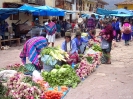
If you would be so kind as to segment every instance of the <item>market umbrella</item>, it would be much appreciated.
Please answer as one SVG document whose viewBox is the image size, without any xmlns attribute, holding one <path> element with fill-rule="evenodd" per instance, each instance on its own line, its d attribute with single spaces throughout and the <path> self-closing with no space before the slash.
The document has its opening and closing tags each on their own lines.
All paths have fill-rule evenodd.
<svg viewBox="0 0 133 99">
<path fill-rule="evenodd" d="M 41 16 L 64 16 L 65 15 L 65 11 L 58 8 L 54 8 L 46 5 L 47 6 L 44 6 L 34 7 L 40 10 L 38 11 L 33 12 L 34 15 L 38 15 L 39 14 Z"/>
</svg>

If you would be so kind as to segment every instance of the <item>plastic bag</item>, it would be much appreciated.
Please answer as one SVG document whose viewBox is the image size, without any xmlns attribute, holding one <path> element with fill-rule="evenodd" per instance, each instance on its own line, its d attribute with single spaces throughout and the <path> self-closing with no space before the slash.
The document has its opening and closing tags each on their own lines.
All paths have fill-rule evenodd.
<svg viewBox="0 0 133 99">
<path fill-rule="evenodd" d="M 47 65 L 54 66 L 58 61 L 55 59 L 52 58 L 54 57 L 47 55 L 45 55 L 41 57 L 41 61 L 45 64 Z"/>
<path fill-rule="evenodd" d="M 17 71 L 13 70 L 3 70 L 1 71 L 0 72 L 0 79 L 3 80 L 7 80 L 11 77 L 14 76 L 15 73 L 16 75 Z"/>
<path fill-rule="evenodd" d="M 42 76 L 41 76 L 40 72 L 39 72 L 36 70 L 34 70 L 32 74 L 32 78 L 34 82 L 37 82 L 39 80 L 43 80 Z"/>
</svg>

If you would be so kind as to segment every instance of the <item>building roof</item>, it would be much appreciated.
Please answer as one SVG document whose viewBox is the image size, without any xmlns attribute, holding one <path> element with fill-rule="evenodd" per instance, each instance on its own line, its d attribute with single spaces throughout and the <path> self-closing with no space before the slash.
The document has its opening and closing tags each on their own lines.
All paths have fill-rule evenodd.
<svg viewBox="0 0 133 99">
<path fill-rule="evenodd" d="M 124 0 L 126 1 L 115 4 L 116 6 L 122 4 L 128 5 L 129 4 L 133 4 L 133 0 Z"/>
<path fill-rule="evenodd" d="M 102 0 L 98 0 L 96 1 L 105 5 L 110 5 L 108 3 Z"/>
</svg>

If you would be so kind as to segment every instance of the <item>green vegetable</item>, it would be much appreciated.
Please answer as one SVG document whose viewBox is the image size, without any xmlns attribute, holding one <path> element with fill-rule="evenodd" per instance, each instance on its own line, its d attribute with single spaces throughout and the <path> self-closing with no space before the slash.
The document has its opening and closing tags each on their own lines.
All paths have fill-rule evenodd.
<svg viewBox="0 0 133 99">
<path fill-rule="evenodd" d="M 78 84 L 80 82 L 80 78 L 76 75 L 76 73 L 74 69 L 72 69 L 70 65 L 66 65 L 60 66 L 56 65 L 55 68 L 56 69 L 54 69 L 50 72 L 44 72 L 46 71 L 42 72 L 42 75 L 43 79 L 49 83 L 51 87 L 62 86 L 67 86 L 75 88 Z"/>
<path fill-rule="evenodd" d="M 87 61 L 92 64 L 93 58 L 91 57 L 86 57 Z"/>
<path fill-rule="evenodd" d="M 95 44 L 92 46 L 92 48 L 94 51 L 98 51 L 102 52 L 102 51 L 101 47 Z"/>
</svg>

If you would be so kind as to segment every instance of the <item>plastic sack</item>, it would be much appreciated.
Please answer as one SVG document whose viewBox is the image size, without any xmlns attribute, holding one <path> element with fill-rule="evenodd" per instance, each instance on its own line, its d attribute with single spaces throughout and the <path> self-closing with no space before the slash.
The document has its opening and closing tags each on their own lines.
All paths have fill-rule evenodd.
<svg viewBox="0 0 133 99">
<path fill-rule="evenodd" d="M 37 82 L 39 80 L 43 80 L 42 76 L 41 76 L 40 72 L 39 72 L 36 70 L 34 70 L 32 74 L 32 78 L 34 82 Z"/>
<path fill-rule="evenodd" d="M 45 55 L 41 57 L 41 61 L 44 62 L 42 63 L 48 65 L 53 66 L 58 62 L 55 58 L 54 60 L 53 57 L 48 55 Z"/>
<path fill-rule="evenodd" d="M 91 49 L 86 50 L 85 53 L 86 54 L 96 54 L 97 52 L 90 48 Z"/>
<path fill-rule="evenodd" d="M 16 75 L 17 71 L 13 70 L 3 70 L 1 71 L 0 72 L 0 79 L 3 80 L 7 80 L 11 77 L 14 76 L 15 73 Z"/>
</svg>

